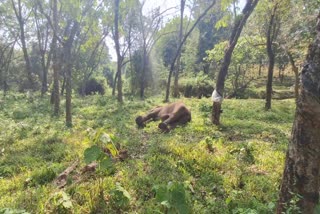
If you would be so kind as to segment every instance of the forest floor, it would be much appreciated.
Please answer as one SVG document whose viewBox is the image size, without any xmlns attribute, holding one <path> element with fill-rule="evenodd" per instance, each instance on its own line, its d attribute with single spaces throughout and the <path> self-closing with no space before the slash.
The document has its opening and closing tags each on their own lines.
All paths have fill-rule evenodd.
<svg viewBox="0 0 320 214">
<path fill-rule="evenodd" d="M 127 99 L 123 105 L 119 105 L 113 97 L 95 95 L 82 98 L 73 97 L 73 129 L 65 128 L 63 112 L 59 118 L 52 117 L 49 97 L 39 98 L 35 95 L 31 96 L 24 94 L 9 94 L 0 104 L 0 213 L 7 211 L 14 213 L 178 213 L 274 213 L 284 163 L 285 153 L 290 135 L 294 113 L 294 99 L 272 100 L 272 110 L 264 111 L 264 100 L 252 99 L 242 100 L 226 99 L 223 104 L 222 125 L 218 127 L 210 124 L 211 104 L 210 98 L 196 99 L 181 98 L 192 111 L 192 121 L 185 126 L 179 127 L 166 134 L 160 132 L 157 122 L 149 123 L 145 129 L 138 129 L 135 123 L 135 118 L 157 105 L 162 105 L 162 98 L 151 98 L 144 101 Z M 96 142 L 97 133 L 103 133 L 110 137 L 119 150 L 127 152 L 128 157 L 114 158 L 113 166 L 109 170 L 80 173 L 86 164 L 84 160 L 84 151 Z M 67 183 L 64 188 L 58 188 L 54 181 L 60 173 L 76 161 L 80 162 L 67 178 Z"/>
</svg>

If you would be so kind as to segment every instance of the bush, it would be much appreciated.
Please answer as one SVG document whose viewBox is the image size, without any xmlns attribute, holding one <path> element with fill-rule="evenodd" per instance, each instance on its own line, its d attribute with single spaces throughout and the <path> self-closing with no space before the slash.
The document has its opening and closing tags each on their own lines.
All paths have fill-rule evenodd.
<svg viewBox="0 0 320 214">
<path fill-rule="evenodd" d="M 205 97 L 210 97 L 214 89 L 213 84 L 214 86 L 214 82 L 206 75 L 202 73 L 199 73 L 196 78 L 189 78 L 184 81 L 181 81 L 179 88 L 179 92 L 185 96 L 183 97 L 188 97 L 188 98 L 192 97 L 196 97 L 200 99 L 200 98 Z"/>
</svg>

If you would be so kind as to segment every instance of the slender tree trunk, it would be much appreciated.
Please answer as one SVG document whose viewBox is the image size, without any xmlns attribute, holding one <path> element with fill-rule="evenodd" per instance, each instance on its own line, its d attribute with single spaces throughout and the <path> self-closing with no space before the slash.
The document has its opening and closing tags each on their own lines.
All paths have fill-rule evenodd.
<svg viewBox="0 0 320 214">
<path fill-rule="evenodd" d="M 47 52 L 47 58 L 46 56 L 48 39 L 49 35 L 49 24 L 46 25 L 46 30 L 45 37 L 44 39 L 41 35 L 41 27 L 39 24 L 38 19 L 39 21 L 37 6 L 34 7 L 34 12 L 36 28 L 38 41 L 38 46 L 40 51 L 41 61 L 42 73 L 42 77 L 41 96 L 43 96 L 48 90 L 48 83 L 47 79 L 48 69 L 50 65 L 52 52 L 52 48 L 50 50 L 48 54 Z M 52 47 L 52 43 L 51 42 L 51 47 Z"/>
<path fill-rule="evenodd" d="M 117 86 L 118 92 L 117 99 L 119 103 L 123 103 L 122 84 L 122 77 L 121 70 L 123 58 L 120 53 L 119 34 L 119 8 L 120 0 L 116 0 L 114 1 L 115 5 L 114 12 L 115 12 L 114 23 L 114 37 L 115 45 L 117 56 L 117 71 L 116 76 L 118 76 Z"/>
<path fill-rule="evenodd" d="M 145 42 L 144 41 L 143 54 L 143 60 L 140 82 L 140 98 L 143 99 L 145 95 L 144 95 L 146 79 L 146 72 L 148 60 L 147 52 L 146 48 L 147 49 Z"/>
<path fill-rule="evenodd" d="M 277 8 L 277 4 L 273 9 L 270 19 L 267 32 L 267 43 L 266 43 L 268 58 L 269 58 L 268 75 L 266 87 L 266 101 L 265 108 L 266 110 L 270 110 L 271 108 L 272 90 L 273 76 L 275 60 L 275 57 L 273 49 L 273 41 L 274 37 L 275 19 L 275 15 Z"/>
<path fill-rule="evenodd" d="M 68 127 L 72 127 L 72 108 L 71 104 L 72 96 L 72 65 L 73 67 L 71 51 L 72 49 L 74 39 L 79 27 L 79 23 L 76 21 L 74 21 L 73 24 L 69 37 L 65 43 L 64 46 L 64 53 L 65 65 L 66 85 L 66 126 Z"/>
<path fill-rule="evenodd" d="M 222 101 L 224 90 L 224 85 L 226 77 L 228 73 L 228 69 L 230 64 L 233 51 L 237 43 L 238 39 L 247 20 L 251 14 L 257 4 L 259 0 L 248 0 L 242 12 L 242 15 L 236 21 L 234 25 L 227 49 L 225 50 L 225 54 L 223 60 L 222 65 L 218 74 L 215 91 L 214 93 L 215 97 L 213 97 L 212 120 L 213 124 L 218 125 L 220 124 L 220 115 L 222 111 L 221 108 Z"/>
<path fill-rule="evenodd" d="M 26 65 L 26 69 L 28 81 L 29 83 L 28 88 L 30 89 L 34 89 L 34 82 L 32 78 L 32 70 L 29 55 L 27 49 L 25 34 L 25 28 L 24 30 L 25 24 L 25 22 L 23 17 L 22 16 L 22 9 L 21 0 L 19 0 L 16 6 L 14 0 L 11 0 L 12 5 L 17 19 L 19 24 L 20 32 L 20 39 L 22 47 L 23 54 Z"/>
<path fill-rule="evenodd" d="M 63 77 L 62 80 L 63 78 L 62 82 L 60 94 L 62 97 L 64 94 L 64 93 L 66 85 L 66 75 L 64 71 L 62 77 Z"/>
<path fill-rule="evenodd" d="M 53 5 L 53 31 L 55 32 L 53 36 L 52 45 L 53 68 L 53 98 L 54 110 L 53 114 L 57 117 L 59 115 L 60 109 L 60 104 L 59 85 L 59 64 L 58 59 L 57 40 L 56 33 L 58 29 L 58 16 L 57 11 L 58 13 L 57 6 L 57 0 L 54 0 L 52 1 Z"/>
<path fill-rule="evenodd" d="M 291 141 L 290 141 L 286 157 L 285 167 L 282 181 L 277 209 L 277 214 L 288 213 L 285 211 L 289 208 L 289 204 L 293 197 L 300 196 L 296 205 L 300 208 L 301 213 L 315 213 L 315 206 L 319 203 L 320 171 L 320 89 L 320 15 L 319 13 L 317 27 L 317 36 L 315 42 L 309 47 L 309 51 L 306 59 L 306 63 L 301 73 L 301 79 L 300 94 L 297 101 L 297 108 L 294 121 Z"/>
<path fill-rule="evenodd" d="M 298 71 L 299 69 L 295 64 L 294 58 L 293 58 L 292 54 L 288 52 L 287 54 L 289 58 L 290 63 L 295 76 L 295 84 L 294 88 L 296 101 L 298 99 L 299 93 L 299 71 Z"/>
<path fill-rule="evenodd" d="M 206 9 L 198 18 L 187 33 L 186 33 L 178 47 L 177 51 L 173 60 L 170 66 L 170 71 L 168 77 L 167 86 L 166 91 L 165 102 L 168 102 L 169 100 L 170 93 L 171 77 L 175 67 L 175 64 L 182 47 L 186 40 L 199 22 L 207 13 L 215 4 L 215 1 L 212 1 L 212 2 Z"/>
<path fill-rule="evenodd" d="M 112 96 L 115 96 L 115 92 L 118 78 L 118 72 L 116 72 L 114 79 L 112 90 Z"/>
<path fill-rule="evenodd" d="M 176 68 L 174 83 L 174 92 L 173 96 L 176 97 L 180 96 L 179 95 L 179 86 L 178 82 L 179 78 L 179 74 L 181 67 L 181 48 L 178 54 Z M 184 14 L 185 0 L 181 0 L 180 7 L 180 22 L 179 39 L 179 44 L 181 43 L 183 36 L 183 19 Z"/>
<path fill-rule="evenodd" d="M 259 78 L 261 76 L 262 66 L 262 59 L 260 59 L 259 64 L 259 68 L 258 72 Z"/>
</svg>

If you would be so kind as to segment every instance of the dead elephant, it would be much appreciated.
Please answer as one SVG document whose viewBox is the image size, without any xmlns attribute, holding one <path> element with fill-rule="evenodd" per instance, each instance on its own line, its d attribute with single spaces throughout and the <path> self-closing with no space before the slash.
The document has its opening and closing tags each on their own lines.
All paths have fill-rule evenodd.
<svg viewBox="0 0 320 214">
<path fill-rule="evenodd" d="M 187 108 L 183 102 L 175 102 L 164 106 L 160 106 L 153 109 L 147 114 L 144 116 L 138 116 L 135 121 L 140 128 L 146 127 L 145 126 L 147 122 L 161 120 L 161 122 L 158 126 L 162 131 L 167 132 L 176 127 L 177 125 L 182 124 L 186 124 L 186 123 L 191 121 L 191 113 L 189 109 Z"/>
</svg>

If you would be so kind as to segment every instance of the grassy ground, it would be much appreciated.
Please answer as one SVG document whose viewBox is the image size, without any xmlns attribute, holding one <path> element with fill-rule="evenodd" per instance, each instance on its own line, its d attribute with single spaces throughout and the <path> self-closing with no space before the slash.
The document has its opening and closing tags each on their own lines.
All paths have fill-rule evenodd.
<svg viewBox="0 0 320 214">
<path fill-rule="evenodd" d="M 152 98 L 144 101 L 134 100 L 126 100 L 122 106 L 117 104 L 116 100 L 108 96 L 91 96 L 83 98 L 74 98 L 73 111 L 73 129 L 65 129 L 63 113 L 60 118 L 51 118 L 51 111 L 48 97 L 42 98 L 28 97 L 22 94 L 10 94 L 0 104 L 0 214 L 6 207 L 17 212 L 24 210 L 30 213 L 169 213 L 185 210 L 191 213 L 274 213 L 284 161 L 285 153 L 293 120 L 294 100 L 274 100 L 272 111 L 264 112 L 264 100 L 225 100 L 223 104 L 222 124 L 219 128 L 211 125 L 209 118 L 211 107 L 211 99 L 183 99 L 192 112 L 192 122 L 184 127 L 179 127 L 167 134 L 160 133 L 157 127 L 158 123 L 149 123 L 145 130 L 137 129 L 134 119 L 156 105 L 161 104 L 161 98 Z M 114 135 L 113 140 L 121 150 L 128 150 L 129 157 L 123 161 L 115 161 L 113 170 L 105 172 L 78 174 L 78 178 L 74 178 L 84 165 L 83 151 L 94 144 L 89 135 L 101 129 L 107 134 Z M 80 165 L 75 171 L 64 189 L 58 189 L 53 183 L 53 179 L 76 160 L 80 160 Z M 161 197 L 161 190 L 166 193 Z M 178 206 L 184 203 L 185 207 Z"/>
</svg>

